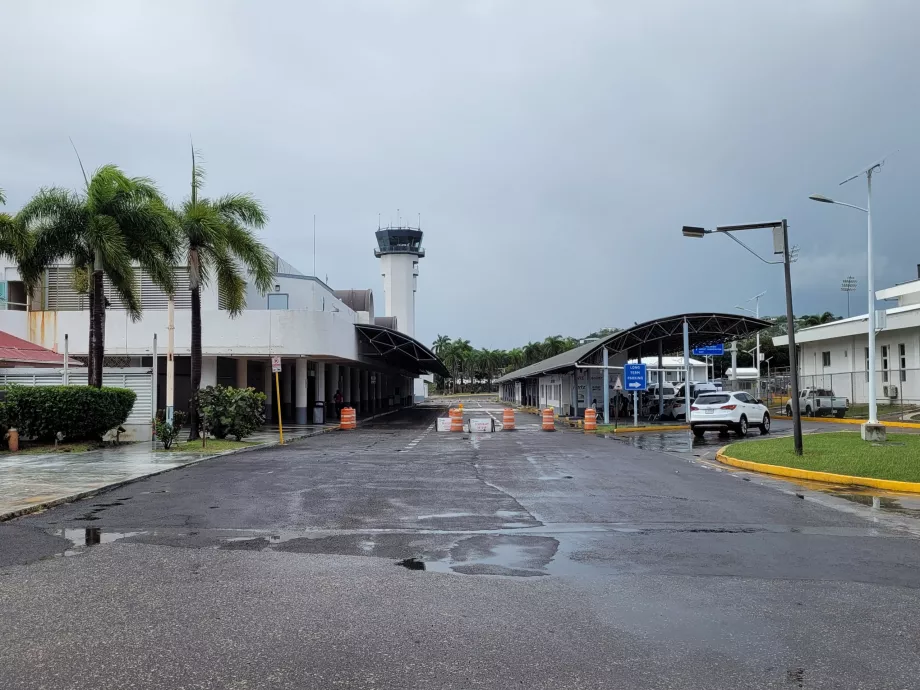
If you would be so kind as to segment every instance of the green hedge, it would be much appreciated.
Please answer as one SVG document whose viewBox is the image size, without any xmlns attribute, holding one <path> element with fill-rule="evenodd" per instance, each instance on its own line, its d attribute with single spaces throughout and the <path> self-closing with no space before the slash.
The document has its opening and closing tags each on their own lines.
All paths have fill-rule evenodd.
<svg viewBox="0 0 920 690">
<path fill-rule="evenodd" d="M 201 424 L 205 426 L 208 432 L 216 438 L 221 439 L 231 436 L 239 441 L 255 432 L 264 424 L 265 419 L 264 408 L 266 395 L 251 388 L 234 388 L 217 385 L 204 388 L 198 392 L 198 398 Z"/>
<path fill-rule="evenodd" d="M 99 440 L 106 432 L 123 424 L 132 410 L 136 397 L 135 391 L 119 388 L 97 388 L 86 386 L 53 386 L 29 387 L 18 385 L 11 385 L 6 388 L 5 423 L 8 427 L 18 429 L 21 437 L 49 441 L 53 440 L 58 432 L 62 432 L 66 440 Z"/>
</svg>

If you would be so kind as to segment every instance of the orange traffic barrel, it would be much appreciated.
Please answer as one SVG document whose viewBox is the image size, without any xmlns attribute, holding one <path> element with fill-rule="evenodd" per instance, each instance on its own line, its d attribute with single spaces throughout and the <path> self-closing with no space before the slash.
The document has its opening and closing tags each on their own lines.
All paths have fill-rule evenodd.
<svg viewBox="0 0 920 690">
<path fill-rule="evenodd" d="M 584 427 L 585 432 L 596 431 L 597 427 L 597 421 L 596 423 L 597 414 L 596 410 L 592 408 L 588 408 L 585 410 Z"/>
<path fill-rule="evenodd" d="M 350 407 L 345 407 L 341 409 L 340 429 L 349 430 L 356 429 L 356 416 L 355 409 Z"/>
<path fill-rule="evenodd" d="M 451 421 L 450 430 L 452 432 L 463 432 L 463 418 L 462 409 L 451 408 L 449 412 Z"/>
<path fill-rule="evenodd" d="M 547 408 L 542 411 L 542 431 L 555 431 L 554 412 L 553 408 Z"/>
<path fill-rule="evenodd" d="M 503 426 L 503 430 L 515 430 L 515 419 L 514 410 L 511 408 L 505 408 L 503 411 L 503 417 L 502 422 Z"/>
</svg>

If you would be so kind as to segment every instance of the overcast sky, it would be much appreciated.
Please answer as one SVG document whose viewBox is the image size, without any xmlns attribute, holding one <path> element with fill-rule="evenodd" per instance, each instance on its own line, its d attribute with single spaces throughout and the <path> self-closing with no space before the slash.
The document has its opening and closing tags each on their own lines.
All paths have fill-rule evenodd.
<svg viewBox="0 0 920 690">
<path fill-rule="evenodd" d="M 622 326 L 684 311 L 725 310 L 766 289 L 761 313 L 784 313 L 782 269 L 762 263 L 726 238 L 683 239 L 679 228 L 789 218 L 791 240 L 802 248 L 793 276 L 796 312 L 847 311 L 840 281 L 849 273 L 860 279 L 852 313 L 865 312 L 865 214 L 806 200 L 815 191 L 864 206 L 865 180 L 838 187 L 842 179 L 896 149 L 874 181 L 877 288 L 916 277 L 920 95 L 918 86 L 920 6 L 915 0 L 790 0 L 781 2 L 585 0 L 426 1 L 160 2 L 7 2 L 0 5 L 0 181 L 13 211 L 42 185 L 80 186 L 80 174 L 67 138 L 72 136 L 89 168 L 113 161 L 131 174 L 152 176 L 170 198 L 181 199 L 189 186 L 189 134 L 204 153 L 208 175 L 206 194 L 250 191 L 265 203 L 271 217 L 264 241 L 307 274 L 313 270 L 312 216 L 318 216 L 316 273 L 337 289 L 373 287 L 382 312 L 382 284 L 373 252 L 378 213 L 385 222 L 420 216 L 428 255 L 420 264 L 416 335 L 427 344 L 439 333 L 469 338 L 476 346 L 507 348 L 552 334 L 580 336 L 604 326 Z M 769 232 L 744 237 L 765 254 L 771 250 Z"/>
</svg>

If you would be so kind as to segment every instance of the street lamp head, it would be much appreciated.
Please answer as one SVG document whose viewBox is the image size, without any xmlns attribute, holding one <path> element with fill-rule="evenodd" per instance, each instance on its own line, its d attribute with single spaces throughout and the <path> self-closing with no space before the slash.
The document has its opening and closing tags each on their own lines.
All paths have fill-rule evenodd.
<svg viewBox="0 0 920 690">
<path fill-rule="evenodd" d="M 701 227 L 687 226 L 683 226 L 682 230 L 682 234 L 686 237 L 697 238 L 702 238 L 706 234 L 706 230 Z"/>
<path fill-rule="evenodd" d="M 823 195 L 818 194 L 814 194 L 807 197 L 812 200 L 824 203 L 832 203 L 830 204 L 837 203 L 833 200 Z"/>
</svg>

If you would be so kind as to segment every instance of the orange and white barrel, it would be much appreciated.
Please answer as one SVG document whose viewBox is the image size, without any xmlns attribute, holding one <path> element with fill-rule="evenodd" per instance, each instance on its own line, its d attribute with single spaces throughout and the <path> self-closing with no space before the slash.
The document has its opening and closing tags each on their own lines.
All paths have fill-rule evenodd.
<svg viewBox="0 0 920 690">
<path fill-rule="evenodd" d="M 589 407 L 585 410 L 584 427 L 585 432 L 596 431 L 597 427 L 597 413 L 595 409 Z"/>
<path fill-rule="evenodd" d="M 356 413 L 354 408 L 348 407 L 344 407 L 341 412 L 340 429 L 347 430 L 351 430 L 356 429 Z"/>
<path fill-rule="evenodd" d="M 515 419 L 514 410 L 511 408 L 504 408 L 502 422 L 503 426 L 503 430 L 515 430 Z"/>
<path fill-rule="evenodd" d="M 542 431 L 555 431 L 554 410 L 551 408 L 547 408 L 542 411 Z"/>
<path fill-rule="evenodd" d="M 452 432 L 463 432 L 463 416 L 462 409 L 452 408 L 449 411 L 451 421 L 450 430 Z"/>
</svg>

